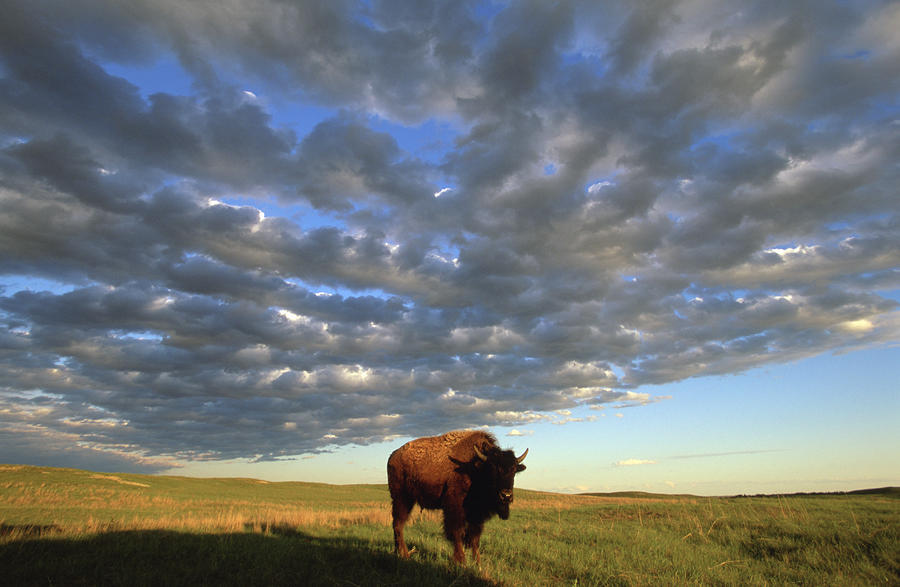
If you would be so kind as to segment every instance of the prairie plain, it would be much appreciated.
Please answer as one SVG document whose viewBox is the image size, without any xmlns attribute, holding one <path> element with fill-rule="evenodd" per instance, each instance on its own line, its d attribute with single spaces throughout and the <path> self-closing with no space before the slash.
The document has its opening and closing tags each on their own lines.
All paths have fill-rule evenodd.
<svg viewBox="0 0 900 587">
<path fill-rule="evenodd" d="M 900 489 L 890 488 L 850 494 L 731 497 L 672 496 L 636 493 L 585 495 L 554 494 L 517 489 L 510 521 L 489 520 L 482 541 L 482 563 L 457 566 L 450 561 L 451 547 L 442 536 L 440 512 L 417 512 L 407 530 L 407 542 L 415 551 L 408 561 L 393 557 L 389 496 L 385 485 L 334 485 L 242 479 L 211 479 L 100 473 L 71 469 L 0 465 L 0 576 L 7 585 L 220 585 L 224 584 L 351 585 L 900 585 Z"/>
</svg>

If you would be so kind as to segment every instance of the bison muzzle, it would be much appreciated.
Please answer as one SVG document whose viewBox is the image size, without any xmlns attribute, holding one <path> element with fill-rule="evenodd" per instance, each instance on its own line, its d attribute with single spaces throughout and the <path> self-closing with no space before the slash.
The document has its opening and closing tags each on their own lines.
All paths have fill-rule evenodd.
<svg viewBox="0 0 900 587">
<path fill-rule="evenodd" d="M 453 431 L 440 436 L 422 438 L 408 442 L 391 454 L 387 464 L 388 483 L 392 502 L 393 527 L 396 553 L 405 559 L 409 554 L 403 535 L 403 528 L 415 503 L 425 509 L 442 509 L 445 535 L 454 545 L 453 559 L 462 564 L 465 560 L 464 546 L 469 547 L 476 562 L 480 560 L 479 545 L 484 523 L 495 514 L 504 520 L 509 518 L 515 474 L 526 469 L 522 463 L 528 451 L 518 457 L 510 450 L 502 450 L 493 435 L 482 431 Z"/>
</svg>

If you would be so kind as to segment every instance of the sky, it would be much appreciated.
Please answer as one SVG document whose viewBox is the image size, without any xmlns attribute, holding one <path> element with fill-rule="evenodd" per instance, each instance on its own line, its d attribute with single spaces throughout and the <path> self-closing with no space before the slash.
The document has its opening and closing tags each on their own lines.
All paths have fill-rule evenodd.
<svg viewBox="0 0 900 587">
<path fill-rule="evenodd" d="M 900 36 L 900 3 L 862 0 L 790 2 L 698 0 L 560 2 L 196 0 L 5 0 L 0 21 L 0 462 L 131 472 L 351 483 L 383 483 L 388 454 L 409 439 L 461 428 L 490 429 L 503 446 L 530 453 L 516 486 L 564 492 L 634 490 L 711 495 L 853 489 L 900 484 Z"/>
</svg>

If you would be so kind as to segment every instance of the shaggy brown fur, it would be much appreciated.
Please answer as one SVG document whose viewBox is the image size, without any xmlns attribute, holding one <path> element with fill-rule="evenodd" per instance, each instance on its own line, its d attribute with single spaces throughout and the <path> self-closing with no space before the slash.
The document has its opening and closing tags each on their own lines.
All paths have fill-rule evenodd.
<svg viewBox="0 0 900 587">
<path fill-rule="evenodd" d="M 465 561 L 464 545 L 470 547 L 476 562 L 480 559 L 479 544 L 484 522 L 495 514 L 506 520 L 509 515 L 509 505 L 512 501 L 514 475 L 526 468 L 521 464 L 524 454 L 517 458 L 511 450 L 500 450 L 494 435 L 481 431 L 464 430 L 449 432 L 441 436 L 422 438 L 408 442 L 390 455 L 387 465 L 388 481 L 392 502 L 393 527 L 396 553 L 404 558 L 410 556 L 403 537 L 403 528 L 414 505 L 418 504 L 424 509 L 443 509 L 445 535 L 454 545 L 453 559 L 461 563 Z M 483 459 L 476 454 L 476 448 L 482 453 Z"/>
</svg>

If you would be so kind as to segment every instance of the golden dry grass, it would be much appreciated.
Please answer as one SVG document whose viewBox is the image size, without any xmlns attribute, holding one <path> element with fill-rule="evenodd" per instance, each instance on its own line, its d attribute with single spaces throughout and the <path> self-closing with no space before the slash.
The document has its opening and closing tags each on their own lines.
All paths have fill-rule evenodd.
<svg viewBox="0 0 900 587">
<path fill-rule="evenodd" d="M 392 522 L 389 499 L 362 501 L 343 500 L 336 507 L 323 507 L 322 503 L 287 503 L 238 496 L 222 497 L 172 496 L 163 492 L 144 490 L 151 487 L 151 482 L 128 480 L 118 475 L 91 474 L 80 476 L 90 480 L 87 484 L 56 482 L 52 479 L 8 480 L 0 482 L 3 506 L 44 512 L 75 508 L 80 512 L 69 519 L 57 518 L 47 525 L 29 525 L 5 524 L 0 541 L 15 541 L 24 535 L 47 534 L 83 535 L 113 531 L 136 530 L 140 531 L 165 529 L 192 532 L 226 533 L 240 531 L 268 533 L 285 528 L 319 528 L 334 529 L 352 525 L 373 525 L 389 528 Z M 547 510 L 564 511 L 591 505 L 610 504 L 626 505 L 649 500 L 624 497 L 607 497 L 555 494 L 523 490 L 517 496 L 514 508 L 523 512 Z M 427 522 L 440 524 L 442 517 L 441 511 L 415 509 L 409 523 Z M 17 466 L 1 466 L 0 473 L 14 473 L 27 468 Z M 254 485 L 269 485 L 258 481 Z"/>
<path fill-rule="evenodd" d="M 276 533 L 289 529 L 335 529 L 356 525 L 373 525 L 387 528 L 391 527 L 391 507 L 388 499 L 362 500 L 344 499 L 327 506 L 307 495 L 286 503 L 277 499 L 282 495 L 271 494 L 271 501 L 242 494 L 173 495 L 151 487 L 152 479 L 136 481 L 109 474 L 79 474 L 61 480 L 33 476 L 28 479 L 7 478 L 0 483 L 0 544 L 13 542 L 27 537 L 52 535 L 81 536 L 120 531 L 176 530 L 184 532 L 220 534 L 237 532 Z M 440 521 L 440 512 L 416 510 L 410 522 Z M 0 473 L 9 475 L 29 468 L 15 466 L 1 466 Z M 31 523 L 22 523 L 18 520 L 27 513 L 38 514 Z M 270 485 L 265 482 L 252 481 L 256 487 Z M 45 514 L 56 513 L 45 521 Z M 240 486 L 240 481 L 228 484 Z M 22 515 L 9 515 L 17 511 Z"/>
<path fill-rule="evenodd" d="M 5 555 L 8 568 L 29 569 L 25 583 L 38 583 L 55 576 L 57 584 L 66 584 L 66 577 L 82 580 L 95 569 L 119 565 L 123 577 L 157 577 L 159 559 L 147 557 L 145 566 L 122 563 L 137 552 L 157 552 L 174 543 L 219 554 L 211 561 L 250 560 L 273 573 L 311 568 L 334 583 L 394 583 L 412 571 L 431 578 L 414 584 L 450 583 L 459 570 L 449 567 L 449 547 L 440 529 L 441 511 L 414 510 L 408 539 L 420 554 L 407 565 L 384 567 L 384 557 L 392 550 L 390 500 L 386 487 L 373 485 L 329 486 L 313 483 L 266 483 L 245 479 L 193 479 L 5 466 L 0 469 L 0 565 Z M 569 495 L 517 490 L 510 521 L 492 523 L 486 533 L 480 577 L 511 585 L 575 584 L 899 584 L 900 563 L 896 557 L 898 500 L 894 495 L 742 498 L 636 495 Z M 167 574 L 177 578 L 193 571 L 198 582 L 216 567 L 198 567 L 197 557 L 171 562 Z M 245 583 L 261 580 L 235 566 L 226 576 Z M 67 549 L 71 556 L 65 560 L 44 556 L 48 548 Z M 360 564 L 351 569 L 345 562 L 347 556 L 356 556 Z M 357 576 L 361 567 L 369 570 L 368 581 Z"/>
<path fill-rule="evenodd" d="M 92 535 L 110 532 L 127 531 L 171 530 L 186 532 L 201 532 L 211 534 L 223 534 L 237 532 L 251 532 L 265 534 L 282 532 L 286 529 L 302 529 L 323 528 L 331 530 L 353 525 L 375 525 L 390 529 L 391 523 L 390 505 L 374 504 L 366 507 L 355 507 L 342 510 L 324 511 L 311 508 L 278 508 L 251 511 L 237 505 L 210 515 L 176 514 L 154 517 L 136 516 L 132 517 L 98 518 L 91 516 L 84 520 L 43 525 L 7 525 L 0 521 L 0 544 L 12 542 L 33 536 L 62 535 L 69 536 Z M 440 523 L 441 513 L 437 511 L 415 511 L 409 523 L 414 524 L 420 521 Z"/>
</svg>

